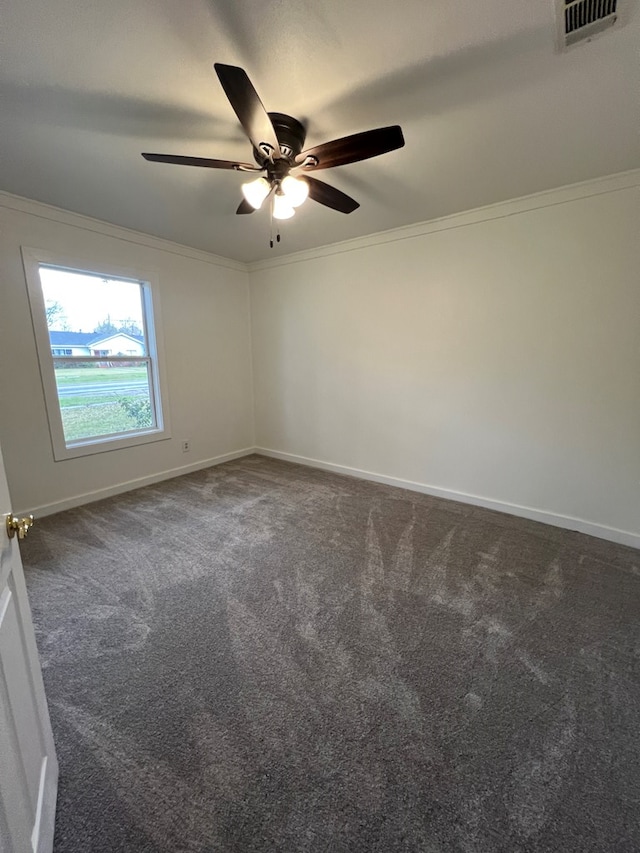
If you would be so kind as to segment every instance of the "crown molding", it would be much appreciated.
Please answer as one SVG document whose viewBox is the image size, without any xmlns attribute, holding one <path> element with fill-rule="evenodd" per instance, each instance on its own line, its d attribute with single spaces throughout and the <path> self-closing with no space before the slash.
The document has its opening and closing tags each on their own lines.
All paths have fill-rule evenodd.
<svg viewBox="0 0 640 853">
<path fill-rule="evenodd" d="M 364 249 L 382 244 L 417 238 L 430 234 L 463 227 L 571 202 L 587 198 L 640 186 L 640 168 L 631 170 L 533 194 L 414 224 L 376 233 L 275 258 L 253 262 L 246 266 L 250 273 Z"/>
<path fill-rule="evenodd" d="M 130 229 L 0 190 L 0 207 L 53 221 L 150 248 L 240 272 L 251 273 L 363 249 L 382 244 L 417 238 L 430 234 L 485 222 L 640 186 L 640 168 L 560 187 L 446 216 L 298 252 L 271 259 L 265 259 L 247 264 Z"/>
<path fill-rule="evenodd" d="M 0 207 L 81 229 L 145 247 L 150 248 L 240 272 L 247 272 L 248 268 L 245 263 L 220 256 L 110 223 L 27 198 L 22 197 L 0 190 Z"/>
</svg>

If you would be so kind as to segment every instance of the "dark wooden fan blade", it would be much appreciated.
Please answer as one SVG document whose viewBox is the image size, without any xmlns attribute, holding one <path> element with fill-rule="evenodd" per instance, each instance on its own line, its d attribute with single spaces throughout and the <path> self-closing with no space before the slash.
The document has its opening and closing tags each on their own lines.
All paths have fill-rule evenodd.
<svg viewBox="0 0 640 853">
<path fill-rule="evenodd" d="M 300 153 L 295 159 L 296 165 L 302 165 L 305 171 L 323 169 L 355 162 L 377 156 L 402 147 L 405 143 L 401 128 L 397 125 L 367 131 L 328 142 L 306 150 Z M 305 166 L 305 160 L 309 160 Z"/>
<path fill-rule="evenodd" d="M 261 143 L 266 143 L 274 152 L 277 157 L 281 156 L 278 140 L 272 123 L 257 93 L 245 71 L 238 67 L 215 62 L 214 67 L 227 97 L 239 120 L 254 148 L 261 150 Z"/>
<path fill-rule="evenodd" d="M 343 213 L 348 214 L 357 209 L 361 205 L 352 198 L 341 191 L 317 179 L 306 176 L 300 179 L 307 181 L 309 188 L 309 197 L 315 201 Z"/>
<path fill-rule="evenodd" d="M 242 171 L 261 171 L 260 167 L 255 165 L 230 161 L 187 156 L 156 154 L 150 153 L 142 153 L 143 158 L 149 161 L 181 165 L 185 165 L 202 167 L 220 169 L 228 169 Z"/>
<path fill-rule="evenodd" d="M 235 214 L 250 214 L 255 212 L 255 209 L 244 197 L 237 209 Z"/>
</svg>

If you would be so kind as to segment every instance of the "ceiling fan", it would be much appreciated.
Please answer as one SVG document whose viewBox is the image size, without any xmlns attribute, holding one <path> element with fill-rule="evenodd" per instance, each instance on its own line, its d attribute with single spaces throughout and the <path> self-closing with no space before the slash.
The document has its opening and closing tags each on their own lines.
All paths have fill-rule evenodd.
<svg viewBox="0 0 640 853">
<path fill-rule="evenodd" d="M 196 157 L 143 153 L 143 157 L 149 161 L 263 174 L 242 186 L 243 197 L 236 214 L 248 214 L 261 207 L 266 199 L 270 198 L 272 215 L 278 219 L 287 219 L 294 215 L 295 209 L 308 197 L 317 202 L 345 214 L 352 212 L 360 206 L 353 198 L 324 182 L 309 176 L 309 172 L 347 164 L 377 156 L 405 146 L 402 131 L 398 125 L 374 129 L 337 139 L 302 151 L 307 130 L 297 119 L 282 113 L 266 111 L 246 72 L 240 67 L 217 63 L 213 65 L 227 97 L 253 147 L 253 156 L 256 164 Z"/>
</svg>

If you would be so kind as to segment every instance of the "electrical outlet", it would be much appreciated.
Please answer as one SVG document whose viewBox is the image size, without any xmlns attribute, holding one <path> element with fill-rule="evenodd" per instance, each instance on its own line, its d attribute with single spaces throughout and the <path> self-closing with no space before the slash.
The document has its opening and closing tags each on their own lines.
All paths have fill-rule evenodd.
<svg viewBox="0 0 640 853">
<path fill-rule="evenodd" d="M 186 453 L 190 451 L 190 440 L 186 440 L 182 442 L 182 451 Z"/>
</svg>

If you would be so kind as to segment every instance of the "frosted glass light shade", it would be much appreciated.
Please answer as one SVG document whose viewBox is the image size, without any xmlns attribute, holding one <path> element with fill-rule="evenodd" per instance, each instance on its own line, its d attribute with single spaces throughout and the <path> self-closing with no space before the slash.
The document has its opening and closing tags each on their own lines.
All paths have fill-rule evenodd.
<svg viewBox="0 0 640 853">
<path fill-rule="evenodd" d="M 297 207 L 305 201 L 309 193 L 309 184 L 305 181 L 289 175 L 281 181 L 281 189 L 288 203 L 293 207 Z"/>
<path fill-rule="evenodd" d="M 273 216 L 277 219 L 288 219 L 294 216 L 295 210 L 287 198 L 283 195 L 275 194 L 273 200 Z"/>
<path fill-rule="evenodd" d="M 270 184 L 263 176 L 253 181 L 243 184 L 241 188 L 245 199 L 254 209 L 259 209 L 270 191 Z"/>
</svg>

